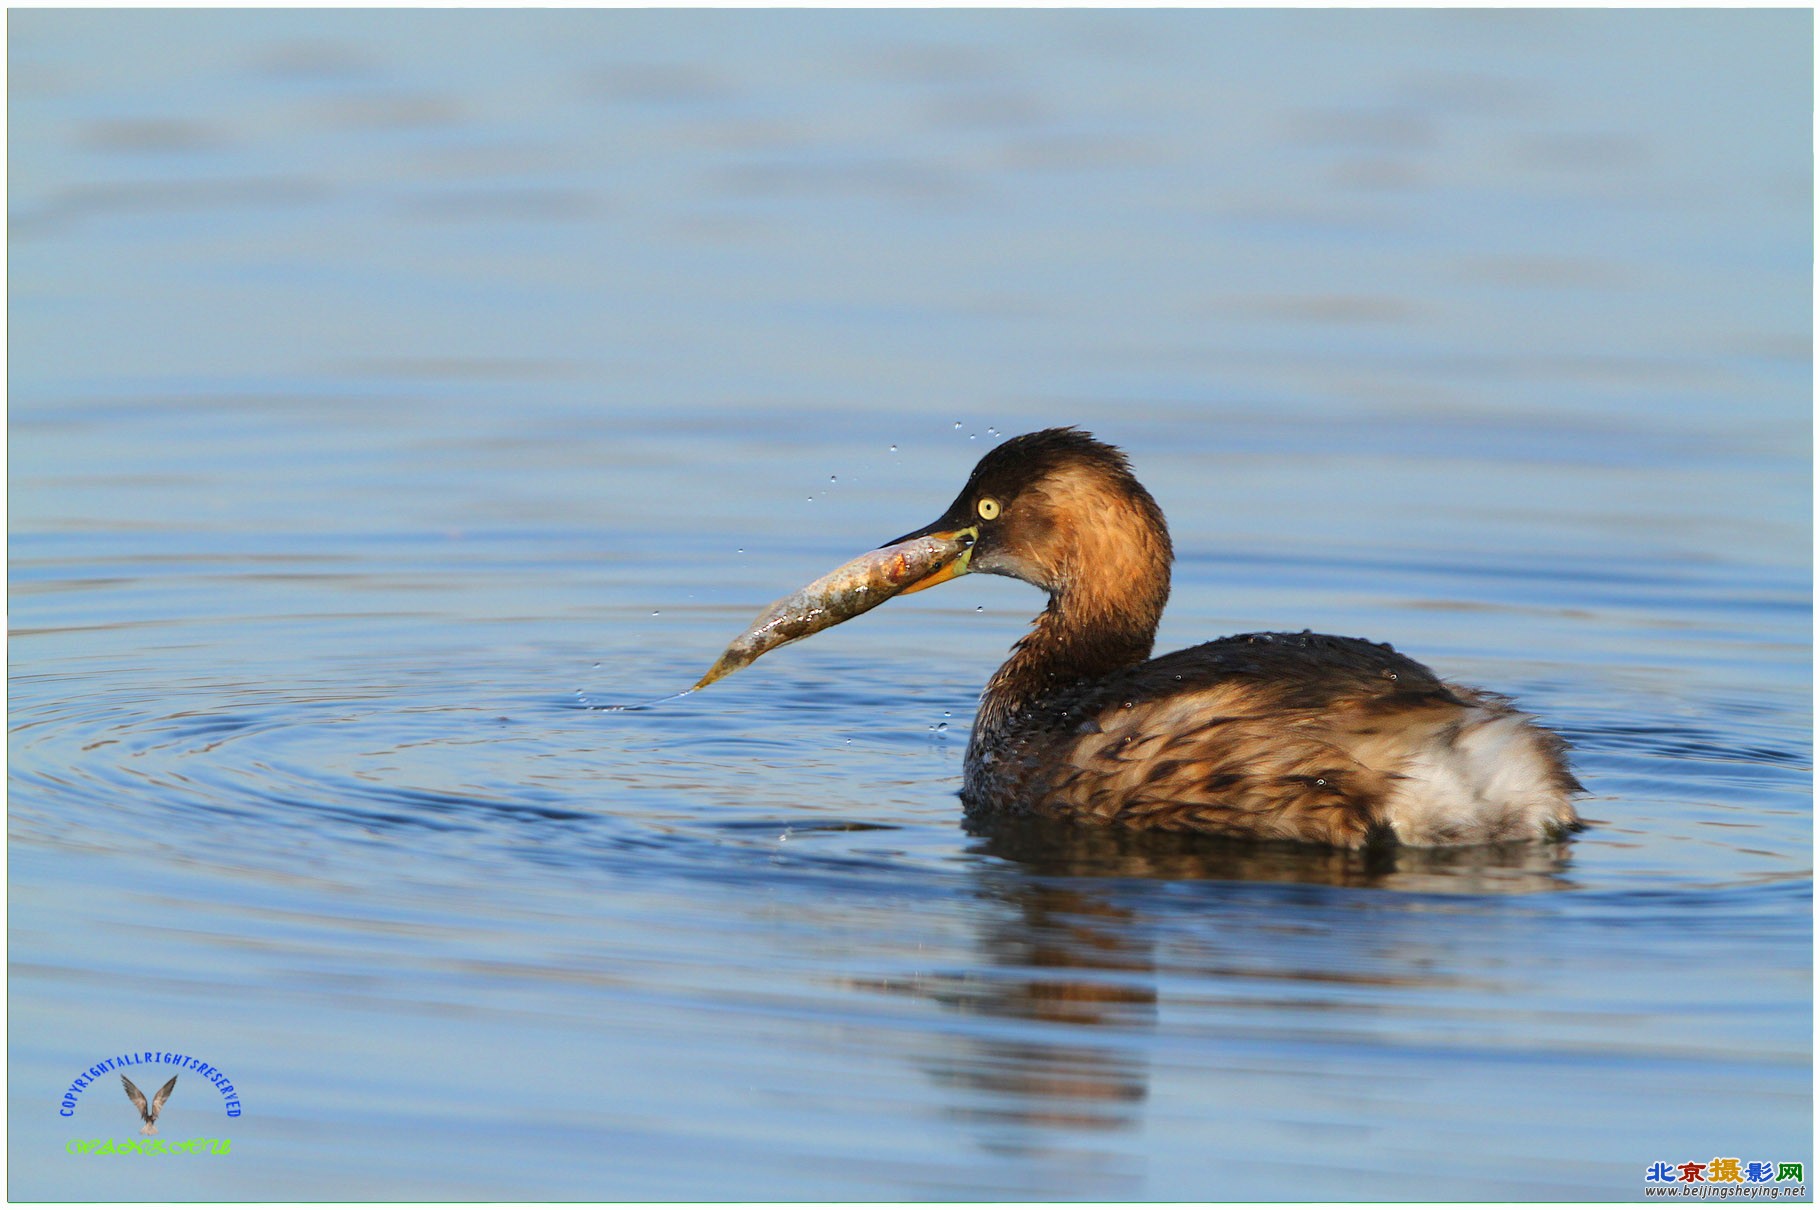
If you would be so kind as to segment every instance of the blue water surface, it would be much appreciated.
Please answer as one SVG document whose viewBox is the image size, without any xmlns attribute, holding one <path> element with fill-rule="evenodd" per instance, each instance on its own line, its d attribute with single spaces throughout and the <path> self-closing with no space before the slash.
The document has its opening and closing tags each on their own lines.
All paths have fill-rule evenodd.
<svg viewBox="0 0 1820 1210">
<path fill-rule="evenodd" d="M 9 15 L 9 1194 L 24 1199 L 1633 1199 L 1654 1161 L 1812 1161 L 1811 207 L 1812 14 L 1801 11 L 15 11 Z M 1066 422 L 1121 444 L 1169 517 L 1179 558 L 1164 650 L 1247 629 L 1311 629 L 1387 640 L 1450 677 L 1509 693 L 1572 741 L 1593 828 L 1571 844 L 1495 854 L 1359 856 L 1082 836 L 970 837 L 954 794 L 977 691 L 1043 601 L 1028 586 L 981 576 L 894 603 L 654 710 L 600 711 L 688 686 L 766 602 L 942 511 L 979 455 L 1005 435 Z M 72 1155 L 71 1141 L 138 1137 L 112 1071 L 58 1108 L 78 1075 L 113 1056 L 170 1052 L 221 1070 L 246 1112 L 187 1067 L 160 1123 L 160 1139 L 232 1138 L 228 1155 Z M 175 1067 L 127 1068 L 148 1090 Z"/>
</svg>

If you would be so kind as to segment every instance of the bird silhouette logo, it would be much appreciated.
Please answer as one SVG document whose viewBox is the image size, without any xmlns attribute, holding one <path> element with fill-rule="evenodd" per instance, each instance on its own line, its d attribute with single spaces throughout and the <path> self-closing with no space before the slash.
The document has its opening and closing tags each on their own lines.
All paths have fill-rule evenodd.
<svg viewBox="0 0 1820 1210">
<path fill-rule="evenodd" d="M 157 1134 L 156 1122 L 163 1108 L 175 1087 L 178 1077 L 174 1075 L 157 1092 L 148 1105 L 146 1096 L 123 1074 L 121 1078 L 127 1096 L 138 1110 L 143 1122 L 140 1133 L 147 1136 Z"/>
</svg>

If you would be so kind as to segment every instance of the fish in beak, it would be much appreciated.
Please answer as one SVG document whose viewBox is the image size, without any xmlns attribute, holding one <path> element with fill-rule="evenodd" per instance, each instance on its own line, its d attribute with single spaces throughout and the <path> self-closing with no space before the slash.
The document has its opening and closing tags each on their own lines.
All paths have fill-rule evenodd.
<svg viewBox="0 0 1820 1210">
<path fill-rule="evenodd" d="M 894 596 L 917 592 L 967 573 L 979 527 L 956 528 L 942 521 L 856 558 L 772 604 L 744 633 L 737 637 L 693 689 L 699 689 L 745 667 L 769 651 L 856 617 Z"/>
</svg>

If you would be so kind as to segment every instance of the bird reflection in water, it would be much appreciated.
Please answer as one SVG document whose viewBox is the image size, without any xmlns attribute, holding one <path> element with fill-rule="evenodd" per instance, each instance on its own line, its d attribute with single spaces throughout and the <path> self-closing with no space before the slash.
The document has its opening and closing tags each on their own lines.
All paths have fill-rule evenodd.
<svg viewBox="0 0 1820 1210">
<path fill-rule="evenodd" d="M 976 836 L 980 897 L 999 909 L 981 912 L 974 948 L 979 958 L 961 969 L 872 982 L 870 990 L 927 999 L 975 1020 L 972 1028 L 926 1035 L 937 1048 L 919 1059 L 927 1076 L 957 1093 L 947 1111 L 970 1125 L 981 1148 L 1006 1155 L 1065 1157 L 1078 1196 L 1114 1195 L 1128 1176 L 1109 1136 L 1141 1126 L 1150 1092 L 1154 1031 L 1167 975 L 1222 989 L 1209 1002 L 1246 1006 L 1259 995 L 1255 980 L 1288 981 L 1312 992 L 1281 999 L 1279 1028 L 1324 1030 L 1328 1024 L 1293 1020 L 1299 1009 L 1320 1014 L 1344 1002 L 1345 992 L 1319 990 L 1363 984 L 1420 991 L 1446 981 L 1427 947 L 1448 942 L 1429 933 L 1426 912 L 1412 913 L 1421 935 L 1400 936 L 1392 926 L 1399 914 L 1374 919 L 1384 965 L 1337 974 L 1328 943 L 1265 956 L 1256 952 L 1258 883 L 1297 883 L 1318 900 L 1324 887 L 1369 888 L 1459 896 L 1461 904 L 1486 895 L 1567 888 L 1570 845 L 1526 843 L 1445 850 L 1394 848 L 1348 851 L 1293 844 L 1244 843 L 1197 835 L 1082 828 L 1064 820 L 1024 819 Z M 1198 885 L 1206 927 L 1183 939 L 1180 894 L 1185 884 Z M 1157 939 L 1165 933 L 1185 942 L 1160 960 Z M 1229 882 L 1241 898 L 1228 902 L 1220 884 Z"/>
<path fill-rule="evenodd" d="M 934 1081 L 957 1091 L 948 1112 L 974 1126 L 979 1145 L 994 1152 L 1025 1154 L 1066 1149 L 1087 1165 L 1076 1177 L 1091 1185 L 1094 1175 L 1116 1181 L 1116 1155 L 1098 1155 L 1078 1134 L 1125 1130 L 1137 1124 L 1149 1085 L 1147 1036 L 1155 1026 L 1157 991 L 1153 947 L 1143 917 L 1094 893 L 1018 877 L 989 879 L 981 891 L 1005 910 L 985 912 L 975 944 L 980 959 L 963 969 L 872 983 L 875 991 L 924 998 L 987 1024 L 958 1033 L 936 1032 L 927 1036 L 941 1048 L 919 1060 Z"/>
<path fill-rule="evenodd" d="M 1530 893 L 1570 888 L 1571 846 L 1568 842 L 1522 842 L 1443 849 L 1386 846 L 1347 850 L 1278 842 L 1247 842 L 1195 834 L 1080 828 L 1061 820 L 1029 817 L 970 822 L 976 852 L 1014 862 L 1033 873 L 1051 876 L 1298 883 L 1452 894 Z"/>
</svg>

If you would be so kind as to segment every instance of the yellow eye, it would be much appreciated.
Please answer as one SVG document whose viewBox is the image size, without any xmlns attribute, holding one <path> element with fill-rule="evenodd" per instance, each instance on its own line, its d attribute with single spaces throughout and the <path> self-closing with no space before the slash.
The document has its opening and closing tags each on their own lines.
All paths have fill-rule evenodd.
<svg viewBox="0 0 1820 1210">
<path fill-rule="evenodd" d="M 1000 515 L 1001 509 L 1000 503 L 996 499 L 989 497 L 983 497 L 978 501 L 977 508 L 978 513 L 981 518 L 988 521 L 996 519 Z"/>
</svg>

